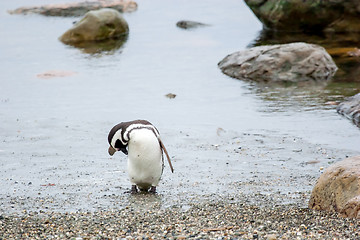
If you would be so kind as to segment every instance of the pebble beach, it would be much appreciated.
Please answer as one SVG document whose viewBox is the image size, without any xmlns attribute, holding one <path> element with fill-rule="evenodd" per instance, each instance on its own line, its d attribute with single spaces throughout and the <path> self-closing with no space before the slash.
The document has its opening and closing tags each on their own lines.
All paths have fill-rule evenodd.
<svg viewBox="0 0 360 240">
<path fill-rule="evenodd" d="M 359 239 L 360 220 L 344 218 L 335 213 L 315 211 L 307 207 L 312 189 L 323 168 L 342 158 L 346 152 L 311 144 L 301 139 L 296 139 L 296 150 L 293 137 L 279 137 L 254 134 L 246 134 L 241 137 L 241 143 L 246 142 L 251 148 L 244 144 L 239 148 L 238 139 L 231 134 L 223 136 L 221 141 L 215 146 L 213 142 L 194 147 L 190 153 L 200 151 L 205 155 L 189 166 L 173 157 L 176 167 L 174 175 L 166 168 L 157 194 L 143 193 L 134 194 L 124 193 L 127 189 L 126 172 L 114 159 L 106 159 L 96 168 L 92 167 L 93 162 L 85 161 L 75 168 L 58 168 L 52 171 L 46 171 L 46 166 L 36 169 L 40 172 L 28 181 L 19 177 L 15 180 L 9 170 L 3 170 L 3 193 L 0 197 L 0 239 L 231 239 Z M 231 157 L 226 161 L 211 165 L 211 157 L 217 156 L 220 160 L 225 153 Z M 315 161 L 303 162 L 304 156 L 308 159 L 326 159 L 323 161 Z M 243 162 L 231 162 L 241 153 Z M 260 138 L 265 144 L 254 147 Z M 213 166 L 219 170 L 210 170 L 204 166 Z M 279 151 L 280 146 L 291 151 Z M 115 170 L 109 171 L 114 164 L 118 166 Z M 36 179 L 42 173 L 41 182 Z"/>
<path fill-rule="evenodd" d="M 69 212 L 65 213 L 53 212 L 25 212 L 19 215 L 0 215 L 0 239 L 360 239 L 360 225 L 358 220 L 342 218 L 336 214 L 331 214 L 312 210 L 291 205 L 284 205 L 272 207 L 262 207 L 231 201 L 207 201 L 194 204 L 185 209 L 180 207 L 174 207 L 163 209 L 159 206 L 152 206 L 152 209 L 137 209 L 129 206 L 123 209 L 97 212 Z"/>
<path fill-rule="evenodd" d="M 310 81 L 299 84 L 255 82 L 230 78 L 222 73 L 216 64 L 228 54 L 258 45 L 281 43 L 289 38 L 278 36 L 266 36 L 261 23 L 242 0 L 215 1 L 155 1 L 137 0 L 138 10 L 123 15 L 131 30 L 125 42 L 108 45 L 99 52 L 100 45 L 93 49 L 71 47 L 59 41 L 59 37 L 81 18 L 71 17 L 46 17 L 35 14 L 11 15 L 6 11 L 28 6 L 40 6 L 44 4 L 63 4 L 66 0 L 14 0 L 1 2 L 0 16 L 3 23 L 0 33 L 7 38 L 0 38 L 2 75 L 0 81 L 0 240 L 23 239 L 262 239 L 360 239 L 360 219 L 344 218 L 334 212 L 315 211 L 307 207 L 313 188 L 321 174 L 331 165 L 346 158 L 360 155 L 360 130 L 350 121 L 336 112 L 336 104 L 360 91 L 358 56 L 348 56 L 350 50 L 359 55 L 359 41 L 333 36 L 314 36 L 291 34 L 292 39 L 309 43 L 326 44 L 325 48 L 342 53 L 335 61 L 340 69 L 331 81 Z M 157 126 L 175 169 L 173 174 L 166 163 L 156 194 L 125 194 L 130 186 L 126 161 L 128 156 L 119 153 L 109 157 L 107 136 L 110 128 L 119 122 L 145 118 Z M 179 28 L 176 23 L 186 19 L 206 24 L 192 29 Z"/>
</svg>

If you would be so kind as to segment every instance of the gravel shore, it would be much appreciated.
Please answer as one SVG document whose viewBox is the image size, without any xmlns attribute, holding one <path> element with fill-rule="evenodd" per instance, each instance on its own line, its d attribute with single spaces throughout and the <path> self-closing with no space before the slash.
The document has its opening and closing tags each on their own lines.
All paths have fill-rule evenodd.
<svg viewBox="0 0 360 240">
<path fill-rule="evenodd" d="M 178 170 L 172 175 L 166 170 L 157 195 L 140 193 L 133 195 L 123 193 L 128 183 L 124 165 L 118 164 L 112 159 L 100 157 L 101 161 L 93 161 L 94 157 L 81 161 L 74 157 L 55 157 L 48 162 L 43 161 L 37 165 L 29 165 L 29 161 L 22 161 L 23 165 L 12 167 L 10 156 L 0 172 L 2 174 L 0 194 L 0 240 L 5 239 L 360 239 L 360 221 L 355 219 L 345 219 L 335 214 L 309 210 L 307 206 L 311 191 L 323 168 L 354 153 L 309 143 L 293 136 L 277 136 L 273 134 L 236 134 L 228 133 L 205 141 L 194 137 L 186 140 L 200 144 L 182 145 L 181 141 L 172 149 L 186 149 L 179 158 L 173 158 Z M 194 159 L 193 153 L 202 152 Z"/>
<path fill-rule="evenodd" d="M 245 204 L 235 201 L 208 200 L 203 202 L 189 205 L 185 207 L 177 206 L 162 209 L 161 204 L 153 204 L 150 209 L 146 207 L 142 208 L 129 206 L 121 209 L 93 212 L 68 212 L 64 213 L 56 212 L 25 212 L 21 214 L 7 215 L 0 215 L 0 239 L 360 239 L 360 221 L 355 219 L 346 219 L 334 214 L 316 211 L 292 205 L 282 205 L 273 207 L 265 206 L 258 206 L 251 204 Z"/>
</svg>

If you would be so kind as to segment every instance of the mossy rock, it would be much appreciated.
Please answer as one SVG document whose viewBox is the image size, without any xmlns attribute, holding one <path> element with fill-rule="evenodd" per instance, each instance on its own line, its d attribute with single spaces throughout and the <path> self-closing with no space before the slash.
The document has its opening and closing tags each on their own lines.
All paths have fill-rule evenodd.
<svg viewBox="0 0 360 240">
<path fill-rule="evenodd" d="M 75 44 L 86 41 L 96 41 L 120 37 L 128 34 L 129 30 L 128 24 L 126 21 L 117 10 L 106 8 L 101 9 L 93 11 L 89 11 L 79 22 L 75 23 L 73 27 L 67 31 L 59 38 L 63 43 L 68 44 Z"/>
<path fill-rule="evenodd" d="M 263 24 L 264 28 L 268 30 L 292 32 L 317 32 L 321 31 L 332 32 L 360 32 L 360 10 L 358 0 L 341 0 L 333 1 L 313 0 L 309 1 L 299 0 L 245 0 L 246 3 Z"/>
</svg>

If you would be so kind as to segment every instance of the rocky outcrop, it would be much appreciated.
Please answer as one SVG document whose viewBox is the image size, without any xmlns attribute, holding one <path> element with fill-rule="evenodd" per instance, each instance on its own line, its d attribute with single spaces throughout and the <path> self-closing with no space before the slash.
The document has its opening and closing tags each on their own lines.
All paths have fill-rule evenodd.
<svg viewBox="0 0 360 240">
<path fill-rule="evenodd" d="M 176 23 L 177 27 L 184 29 L 190 29 L 199 27 L 210 26 L 210 25 L 199 22 L 186 20 L 181 20 Z"/>
<path fill-rule="evenodd" d="M 332 165 L 324 171 L 324 172 L 319 178 L 312 192 L 309 203 L 309 207 L 316 210 L 335 211 L 341 213 L 345 217 L 360 218 L 360 156 L 355 156 L 357 157 L 348 158 Z"/>
<path fill-rule="evenodd" d="M 115 38 L 126 35 L 129 30 L 128 24 L 118 11 L 113 9 L 105 8 L 100 10 L 92 11 L 88 12 L 79 22 L 75 23 L 73 27 L 64 33 L 59 39 L 63 42 L 67 44 L 76 44 L 82 42 L 103 40 L 111 38 Z"/>
<path fill-rule="evenodd" d="M 265 29 L 277 31 L 300 32 L 316 32 L 320 31 L 343 32 L 360 32 L 360 6 L 358 0 L 339 0 L 333 1 L 313 0 L 309 1 L 299 0 L 245 0 L 246 3 L 262 23 Z"/>
<path fill-rule="evenodd" d="M 351 97 L 346 101 L 341 103 L 337 106 L 337 111 L 338 113 L 343 115 L 352 120 L 356 125 L 360 127 L 360 93 L 357 94 Z"/>
<path fill-rule="evenodd" d="M 129 0 L 102 0 L 98 1 L 88 1 L 71 3 L 63 4 L 57 4 L 40 6 L 30 7 L 22 7 L 14 10 L 8 11 L 11 14 L 33 14 L 31 13 L 39 14 L 47 16 L 82 16 L 89 11 L 93 10 L 97 10 L 103 8 L 111 8 L 119 11 L 120 12 L 131 12 L 137 10 L 137 3 L 133 1 Z"/>
<path fill-rule="evenodd" d="M 233 53 L 225 57 L 218 65 L 222 72 L 234 78 L 258 81 L 265 81 L 282 82 L 286 81 L 291 82 L 307 81 L 311 80 L 320 81 L 329 79 L 335 74 L 337 67 L 330 56 L 325 49 L 317 45 L 304 43 L 292 43 L 288 44 L 283 44 L 267 46 L 260 46 Z"/>
</svg>

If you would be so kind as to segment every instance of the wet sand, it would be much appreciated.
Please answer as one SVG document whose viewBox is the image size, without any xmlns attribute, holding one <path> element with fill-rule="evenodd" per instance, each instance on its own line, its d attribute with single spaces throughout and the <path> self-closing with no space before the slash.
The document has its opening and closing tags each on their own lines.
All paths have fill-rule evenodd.
<svg viewBox="0 0 360 240">
<path fill-rule="evenodd" d="M 213 134 L 205 139 L 201 135 L 196 136 L 190 131 L 183 131 L 175 133 L 165 131 L 163 139 L 166 143 L 176 171 L 172 173 L 167 165 L 159 186 L 156 201 L 164 207 L 193 203 L 195 199 L 216 199 L 233 195 L 258 196 L 263 196 L 278 205 L 290 203 L 305 207 L 313 187 L 322 170 L 334 162 L 359 153 L 353 151 L 334 149 L 322 145 L 309 143 L 302 139 L 292 136 L 280 135 L 276 132 L 258 133 L 239 133 L 218 128 L 213 130 Z M 72 144 L 67 146 L 70 150 L 49 152 L 45 151 L 32 153 L 32 158 L 16 162 L 10 156 L 22 156 L 23 152 L 10 152 L 9 157 L 2 160 L 0 170 L 2 182 L 0 212 L 4 213 L 28 211 L 90 211 L 125 208 L 133 199 L 131 195 L 123 193 L 131 187 L 128 179 L 126 165 L 127 158 L 122 153 L 118 153 L 111 157 L 106 154 L 106 142 L 104 142 L 102 152 L 100 147 L 92 152 L 82 153 L 81 143 L 77 146 Z M 28 137 L 22 145 L 23 149 L 31 149 L 45 140 Z M 248 202 L 259 204 L 258 199 L 252 201 L 250 196 Z M 92 155 L 98 155 L 96 162 Z M 48 144 L 52 139 L 46 139 Z"/>
<path fill-rule="evenodd" d="M 272 86 L 236 80 L 223 75 L 216 65 L 227 54 L 247 47 L 256 37 L 262 27 L 241 1 L 228 1 L 220 7 L 217 1 L 208 0 L 185 5 L 156 1 L 139 1 L 139 10 L 125 16 L 131 28 L 126 44 L 101 54 L 89 54 L 82 50 L 65 46 L 56 39 L 71 25 L 75 18 L 47 18 L 35 15 L 17 16 L 0 13 L 6 23 L 0 32 L 10 37 L 0 40 L 2 71 L 0 94 L 0 238 L 75 238 L 84 239 L 112 237 L 127 238 L 246 238 L 290 239 L 299 238 L 357 238 L 358 222 L 331 214 L 311 211 L 307 207 L 311 191 L 322 170 L 334 162 L 360 154 L 360 131 L 349 121 L 336 113 L 335 106 L 324 104 L 329 101 L 341 101 L 348 94 L 358 90 L 358 84 L 338 82 L 312 83 L 296 86 Z M 118 153 L 111 157 L 107 155 L 107 134 L 111 127 L 120 122 L 139 118 L 150 120 L 159 130 L 173 162 L 175 171 L 172 175 L 167 165 L 156 195 L 144 194 L 135 195 L 123 194 L 130 186 L 126 171 L 126 156 Z M 176 27 L 176 22 L 185 18 L 211 24 L 209 27 L 188 31 Z M 37 76 L 50 71 L 76 73 L 68 76 L 43 79 Z M 25 5 L 29 1 L 2 2 L 4 9 L 13 9 Z M 169 92 L 177 95 L 172 99 L 165 97 Z"/>
</svg>

